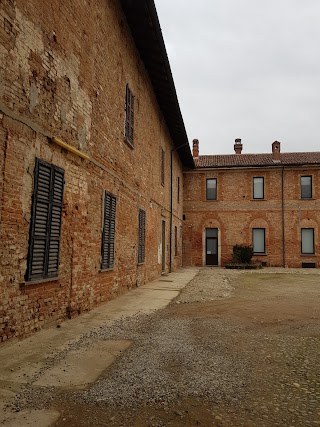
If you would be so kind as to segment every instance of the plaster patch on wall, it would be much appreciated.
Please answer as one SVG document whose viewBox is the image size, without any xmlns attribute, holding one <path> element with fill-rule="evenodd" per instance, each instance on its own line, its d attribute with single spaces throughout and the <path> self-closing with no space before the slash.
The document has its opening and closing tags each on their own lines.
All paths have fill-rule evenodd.
<svg viewBox="0 0 320 427">
<path fill-rule="evenodd" d="M 91 132 L 91 126 L 92 104 L 89 96 L 79 85 L 80 61 L 73 53 L 67 59 L 54 57 L 55 61 L 54 62 L 57 72 L 57 78 L 63 78 L 68 77 L 70 81 L 71 97 L 71 108 L 66 113 L 66 123 L 68 123 L 76 128 L 77 112 L 80 111 L 83 116 L 82 135 L 85 134 L 85 141 L 89 144 Z"/>
<path fill-rule="evenodd" d="M 30 21 L 22 14 L 18 8 L 16 8 L 16 18 L 19 30 L 17 32 L 15 48 L 12 52 L 12 58 L 18 63 L 18 67 L 12 67 L 15 69 L 19 69 L 20 73 L 19 78 L 22 82 L 25 91 L 30 97 L 30 90 L 29 77 L 31 72 L 29 62 L 30 50 L 39 54 L 44 51 L 44 45 L 42 35 L 42 33 L 37 26 Z"/>
<path fill-rule="evenodd" d="M 83 118 L 83 122 L 80 134 L 82 147 L 90 142 L 91 126 L 92 104 L 89 95 L 81 88 L 79 83 L 80 67 L 80 59 L 73 54 L 63 57 L 53 51 L 47 49 L 44 44 L 43 37 L 41 29 L 25 17 L 17 7 L 16 14 L 17 26 L 19 30 L 17 34 L 15 49 L 11 52 L 13 64 L 12 69 L 15 70 L 17 75 L 10 77 L 14 80 L 20 81 L 24 91 L 30 100 L 29 109 L 32 114 L 36 105 L 39 105 L 39 101 L 41 93 L 34 83 L 30 83 L 30 79 L 32 72 L 29 61 L 31 53 L 37 54 L 42 62 L 42 66 L 48 70 L 48 75 L 53 83 L 57 79 L 67 77 L 70 82 L 70 104 L 62 110 L 61 103 L 56 101 L 54 116 L 62 119 L 61 121 L 71 128 L 77 130 L 77 116 L 79 112 Z"/>
<path fill-rule="evenodd" d="M 30 86 L 30 94 L 29 111 L 32 113 L 35 107 L 38 105 L 39 101 L 38 94 L 38 90 L 36 85 L 35 82 L 32 82 Z"/>
</svg>

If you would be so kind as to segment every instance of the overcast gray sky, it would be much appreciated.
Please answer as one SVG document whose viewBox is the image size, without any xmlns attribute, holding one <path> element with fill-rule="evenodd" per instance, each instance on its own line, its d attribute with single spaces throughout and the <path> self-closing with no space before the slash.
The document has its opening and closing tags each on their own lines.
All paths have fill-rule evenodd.
<svg viewBox="0 0 320 427">
<path fill-rule="evenodd" d="M 273 140 L 281 141 L 281 151 L 320 151 L 320 0 L 155 0 L 183 117 L 190 142 L 197 137 L 200 142 L 200 154 L 232 153 L 235 138 L 241 138 L 244 146 L 243 153 L 270 152 Z"/>
</svg>

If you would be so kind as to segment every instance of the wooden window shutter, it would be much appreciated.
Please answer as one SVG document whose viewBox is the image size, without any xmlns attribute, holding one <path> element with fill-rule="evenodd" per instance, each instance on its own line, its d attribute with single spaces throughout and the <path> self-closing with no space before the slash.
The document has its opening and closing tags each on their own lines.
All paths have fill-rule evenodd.
<svg viewBox="0 0 320 427">
<path fill-rule="evenodd" d="M 175 252 L 175 256 L 179 255 L 178 254 L 178 241 L 177 230 L 177 226 L 175 226 L 174 231 L 174 236 Z"/>
<path fill-rule="evenodd" d="M 49 278 L 58 277 L 61 226 L 64 183 L 64 171 L 56 166 L 47 163 L 39 159 L 36 159 L 34 182 L 34 189 L 32 207 L 32 215 L 30 228 L 29 247 L 26 277 L 26 281 Z"/>
<path fill-rule="evenodd" d="M 103 223 L 102 240 L 101 269 L 108 269 L 114 267 L 114 252 L 115 230 L 116 201 L 116 197 L 109 193 L 105 191 L 104 200 L 104 214 Z"/>
<path fill-rule="evenodd" d="M 126 93 L 125 114 L 125 140 L 131 144 L 133 145 L 134 141 L 134 97 L 127 83 L 126 88 Z"/>
<path fill-rule="evenodd" d="M 164 185 L 165 177 L 165 152 L 162 147 L 161 150 L 161 184 Z"/>
<path fill-rule="evenodd" d="M 145 230 L 146 218 L 146 214 L 144 210 L 140 209 L 139 212 L 139 233 L 138 252 L 138 263 L 143 263 L 145 260 Z"/>
</svg>

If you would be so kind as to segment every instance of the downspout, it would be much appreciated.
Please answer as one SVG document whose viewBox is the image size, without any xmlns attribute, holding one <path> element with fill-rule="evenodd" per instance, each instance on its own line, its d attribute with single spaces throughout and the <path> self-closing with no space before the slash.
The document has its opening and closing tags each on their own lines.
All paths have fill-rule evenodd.
<svg viewBox="0 0 320 427">
<path fill-rule="evenodd" d="M 171 149 L 170 163 L 170 224 L 169 245 L 169 271 L 171 274 L 172 270 L 172 234 L 173 214 L 173 152 L 178 150 L 183 147 L 189 145 L 189 141 L 177 147 L 175 147 Z"/>
<path fill-rule="evenodd" d="M 285 224 L 284 205 L 284 166 L 282 167 L 281 180 L 281 190 L 282 210 L 282 254 L 283 268 L 285 268 L 286 264 L 286 260 L 285 241 Z"/>
</svg>

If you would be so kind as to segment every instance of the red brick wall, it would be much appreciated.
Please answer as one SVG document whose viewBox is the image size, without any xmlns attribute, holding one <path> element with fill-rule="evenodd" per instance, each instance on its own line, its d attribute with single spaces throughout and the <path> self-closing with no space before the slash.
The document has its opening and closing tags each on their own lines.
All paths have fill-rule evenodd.
<svg viewBox="0 0 320 427">
<path fill-rule="evenodd" d="M 183 226 L 183 265 L 201 266 L 205 264 L 205 228 L 219 228 L 219 265 L 223 265 L 231 259 L 233 245 L 238 244 L 252 245 L 252 228 L 266 228 L 266 255 L 254 256 L 253 260 L 259 260 L 270 266 L 283 266 L 282 225 L 282 199 L 281 180 L 282 168 L 261 168 L 255 169 L 195 170 L 184 174 L 184 213 L 186 217 Z M 300 167 L 286 167 L 284 173 L 285 264 L 290 267 L 301 267 L 301 262 L 316 262 L 320 267 L 320 238 L 319 234 L 320 220 L 319 208 L 320 188 L 320 170 L 316 168 Z M 315 256 L 301 255 L 301 228 L 314 228 L 315 238 Z M 313 175 L 313 198 L 309 200 L 300 199 L 300 175 Z M 265 196 L 264 200 L 254 200 L 252 190 L 252 178 L 256 176 L 264 176 L 264 182 Z M 206 182 L 207 178 L 217 178 L 217 201 L 206 201 Z"/>
<path fill-rule="evenodd" d="M 117 1 L 99 0 L 93 3 L 74 0 L 45 2 L 41 0 L 17 1 L 6 0 L 0 4 L 0 20 L 6 24 L 0 35 L 0 232 L 0 340 L 28 334 L 53 321 L 57 322 L 85 311 L 130 289 L 155 278 L 161 274 L 161 222 L 166 220 L 166 271 L 169 267 L 170 178 L 170 153 L 173 145 L 168 130 L 161 114 L 148 76 L 137 52 L 123 14 Z M 33 186 L 33 174 L 36 156 L 65 169 L 65 186 L 61 240 L 59 280 L 44 283 L 24 284 L 27 256 Z M 117 196 L 115 252 L 115 267 L 110 271 L 100 272 L 102 197 L 104 189 Z M 125 88 L 128 82 L 135 97 L 135 148 L 129 147 L 123 140 Z M 173 157 L 173 226 L 181 227 L 183 174 L 180 161 L 175 151 Z M 146 209 L 146 252 L 144 265 L 137 265 L 138 223 L 138 208 Z M 50 142 L 47 135 L 58 137 L 98 161 L 99 165 L 82 159 Z M 165 186 L 160 183 L 160 146 L 165 150 Z M 174 270 L 181 265 L 181 249 L 175 258 L 172 245 L 172 266 Z M 181 190 L 180 203 L 177 202 L 177 176 L 180 176 Z"/>
</svg>

